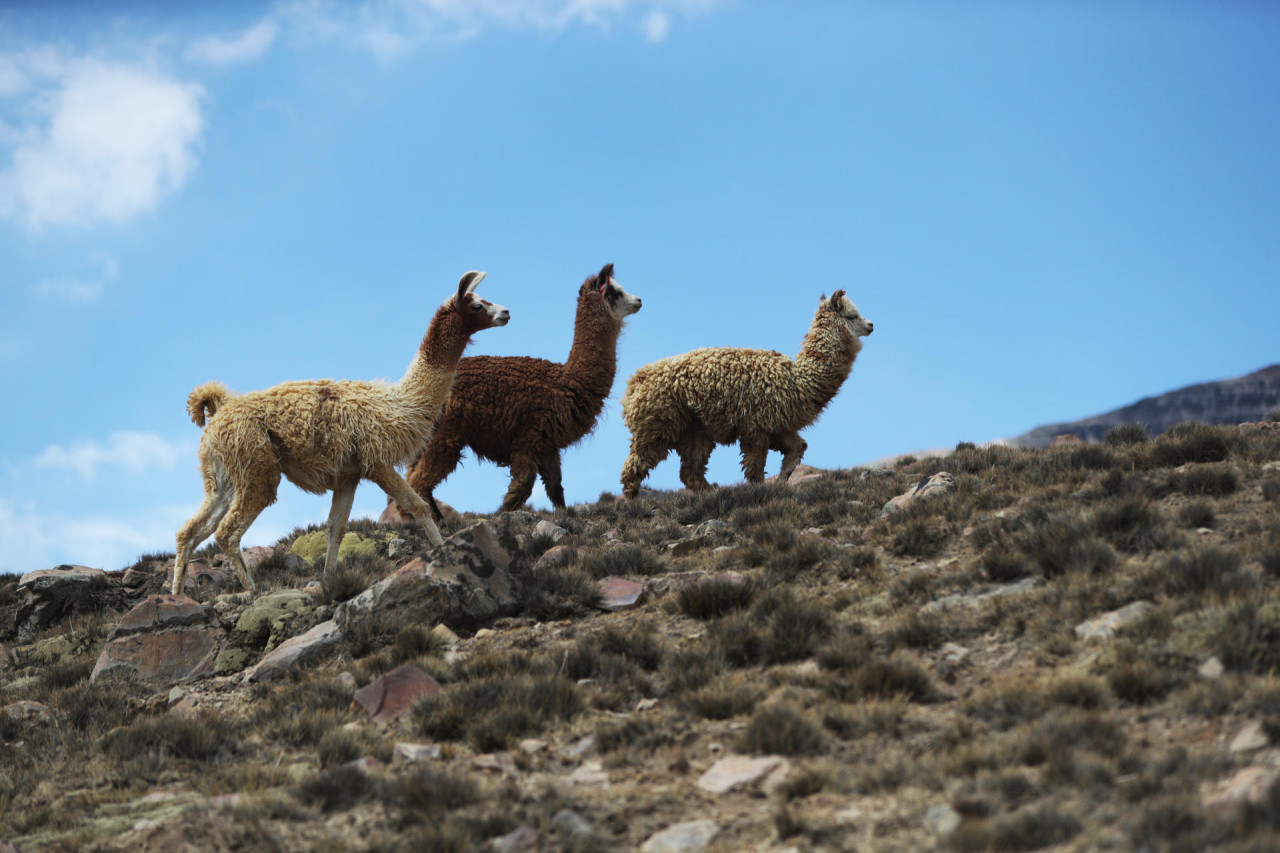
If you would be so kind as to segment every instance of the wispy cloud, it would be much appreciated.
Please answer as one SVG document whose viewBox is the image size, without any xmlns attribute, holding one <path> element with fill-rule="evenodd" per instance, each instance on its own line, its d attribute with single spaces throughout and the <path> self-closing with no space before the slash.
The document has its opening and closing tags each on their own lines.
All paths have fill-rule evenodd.
<svg viewBox="0 0 1280 853">
<path fill-rule="evenodd" d="M 368 0 L 362 3 L 348 3 L 335 0 L 292 0 L 280 6 L 276 15 L 305 39 L 342 42 L 367 50 L 382 60 L 393 60 L 431 38 L 461 39 L 474 37 L 489 28 L 532 29 L 557 32 L 578 24 L 596 27 L 635 26 L 652 42 L 665 40 L 670 32 L 673 14 L 687 16 L 705 12 L 720 4 L 722 0 Z"/>
<path fill-rule="evenodd" d="M 131 475 L 138 475 L 152 469 L 172 470 L 181 458 L 192 456 L 192 449 L 189 442 L 171 442 L 156 434 L 128 431 L 112 432 L 103 443 L 93 440 L 83 440 L 69 446 L 49 445 L 31 463 L 38 468 L 71 471 L 90 481 L 103 469 L 110 468 L 119 469 Z"/>
<path fill-rule="evenodd" d="M 122 223 L 154 208 L 162 198 L 181 187 L 196 164 L 195 149 L 205 125 L 200 106 L 203 89 L 140 66 L 89 59 L 61 63 L 55 56 L 26 56 L 9 88 L 22 94 L 35 119 L 7 134 L 14 139 L 10 164 L 0 175 L 0 212 L 33 228 L 86 225 L 101 221 Z"/>
<path fill-rule="evenodd" d="M 183 54 L 188 60 L 221 66 L 256 61 L 264 55 L 275 41 L 278 33 L 278 27 L 275 21 L 269 18 L 256 24 L 237 36 L 225 39 L 214 36 L 202 38 L 192 43 Z"/>
<path fill-rule="evenodd" d="M 150 509 L 136 517 L 99 514 L 76 518 L 59 513 L 49 513 L 32 504 L 0 498 L 0 572 L 19 574 L 70 562 L 110 570 L 122 569 L 144 553 L 171 547 L 173 533 L 193 508 L 169 508 Z"/>
<path fill-rule="evenodd" d="M 93 277 L 53 278 L 43 280 L 32 286 L 31 291 L 36 298 L 50 299 L 72 304 L 89 304 L 97 301 L 107 283 L 116 279 L 119 271 L 118 265 L 114 258 L 106 252 L 96 251 L 90 253 L 88 259 L 90 265 L 97 268 Z"/>
</svg>

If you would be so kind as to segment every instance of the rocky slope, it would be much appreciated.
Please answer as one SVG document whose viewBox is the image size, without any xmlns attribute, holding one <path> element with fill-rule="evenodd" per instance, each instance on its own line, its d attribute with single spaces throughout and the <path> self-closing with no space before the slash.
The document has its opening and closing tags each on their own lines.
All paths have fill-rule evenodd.
<svg viewBox="0 0 1280 853">
<path fill-rule="evenodd" d="M 790 485 L 735 486 L 703 494 L 655 493 L 549 513 L 449 520 L 447 546 L 432 551 L 414 525 L 357 523 L 340 570 L 317 581 L 307 530 L 251 554 L 258 595 L 240 592 L 215 549 L 201 551 L 185 596 L 164 595 L 171 556 L 155 554 L 120 572 L 67 566 L 0 581 L 0 851 L 413 850 L 577 851 L 1274 850 L 1280 837 L 1280 428 L 1267 424 L 1237 428 L 1180 426 L 1152 441 L 1125 430 L 1102 443 L 1037 450 L 962 445 L 951 455 L 886 470 L 801 471 Z"/>
<path fill-rule="evenodd" d="M 1273 365 L 1242 377 L 1193 385 L 1141 400 L 1110 412 L 1076 421 L 1041 426 L 1010 440 L 1014 446 L 1047 447 L 1056 435 L 1071 434 L 1091 442 L 1099 442 L 1111 427 L 1126 424 L 1142 424 L 1152 437 L 1183 421 L 1196 421 L 1216 425 L 1230 425 L 1260 421 L 1280 408 L 1280 365 Z"/>
</svg>

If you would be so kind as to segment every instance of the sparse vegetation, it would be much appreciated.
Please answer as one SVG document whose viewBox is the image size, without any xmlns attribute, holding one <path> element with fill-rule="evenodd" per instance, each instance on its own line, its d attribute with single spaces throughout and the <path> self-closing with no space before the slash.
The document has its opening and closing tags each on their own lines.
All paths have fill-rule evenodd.
<svg viewBox="0 0 1280 853">
<path fill-rule="evenodd" d="M 1280 829 L 1280 787 L 1237 807 L 1206 806 L 1207 797 L 1253 760 L 1226 748 L 1246 723 L 1257 721 L 1266 740 L 1280 744 L 1280 475 L 1280 433 L 1190 424 L 1150 439 L 1138 424 L 1113 428 L 1100 445 L 1066 445 L 1042 451 L 961 443 L 950 457 L 904 461 L 892 469 L 839 471 L 793 487 L 770 483 L 577 506 L 545 516 L 570 531 L 562 559 L 530 569 L 553 543 L 523 519 L 500 534 L 511 559 L 514 605 L 485 622 L 456 625 L 457 639 L 396 612 L 351 623 L 338 650 L 276 681 L 247 684 L 234 677 L 160 686 L 129 678 L 89 680 L 118 614 L 163 584 L 163 553 L 139 558 L 147 585 L 126 593 L 114 580 L 70 594 L 47 611 L 49 623 L 17 637 L 18 577 L 0 576 L 0 706 L 35 701 L 46 711 L 0 713 L 0 839 L 36 851 L 174 846 L 180 831 L 220 831 L 246 849 L 476 850 L 524 825 L 537 832 L 542 850 L 635 849 L 665 825 L 707 817 L 720 821 L 724 849 L 778 846 L 820 850 L 860 848 L 868 828 L 886 849 L 1010 850 L 1071 849 L 1270 850 Z M 287 632 L 303 632 L 429 546 L 419 526 L 350 525 L 378 542 L 377 553 L 343 560 Z M 716 760 L 734 755 L 789 756 L 790 774 L 726 796 L 762 797 L 759 809 L 720 808 L 715 795 L 687 795 Z M 427 670 L 443 687 L 397 720 L 373 723 L 352 694 L 404 662 Z M 263 588 L 304 588 L 317 574 L 287 554 L 288 537 L 253 569 Z M 151 795 L 190 797 L 208 817 L 196 830 L 129 811 Z M 647 592 L 639 607 L 612 613 L 599 610 L 601 581 L 610 576 L 642 582 Z M 956 488 L 880 518 L 884 503 L 941 470 L 952 474 Z M 1109 637 L 1082 638 L 1075 627 L 1138 601 L 1154 605 Z M 233 584 L 195 590 L 232 627 L 243 606 Z M 962 818 L 945 836 L 931 830 L 926 811 L 944 804 Z M 414 763 L 392 758 L 398 743 L 429 745 L 439 756 Z M 95 836 L 97 822 L 121 813 L 131 817 L 118 841 Z M 688 549 L 669 550 L 713 518 L 723 522 Z M 470 517 L 441 525 L 446 535 L 476 521 Z M 854 796 L 862 817 L 838 816 Z M 391 560 L 387 532 L 405 540 Z M 263 650 L 239 638 L 253 664 Z M 220 567 L 215 548 L 199 558 Z"/>
</svg>

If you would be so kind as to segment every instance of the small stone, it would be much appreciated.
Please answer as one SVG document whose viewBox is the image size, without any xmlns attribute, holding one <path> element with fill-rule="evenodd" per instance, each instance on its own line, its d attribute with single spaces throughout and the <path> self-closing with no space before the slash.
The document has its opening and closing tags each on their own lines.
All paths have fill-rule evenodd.
<svg viewBox="0 0 1280 853">
<path fill-rule="evenodd" d="M 608 577 L 600 582 L 600 598 L 599 608 L 608 611 L 617 611 L 631 608 L 638 605 L 644 596 L 644 587 L 640 584 L 621 577 Z"/>
<path fill-rule="evenodd" d="M 513 771 L 516 767 L 510 753 L 500 752 L 479 755 L 472 757 L 468 763 L 474 769 L 500 773 Z"/>
<path fill-rule="evenodd" d="M 1077 625 L 1074 630 L 1078 638 L 1085 641 L 1112 639 L 1121 631 L 1136 624 L 1156 609 L 1154 604 L 1144 601 L 1137 601 L 1123 607 Z"/>
<path fill-rule="evenodd" d="M 638 712 L 650 710 L 657 707 L 659 703 L 659 700 L 652 698 L 643 698 L 637 702 L 635 709 Z"/>
<path fill-rule="evenodd" d="M 955 488 L 954 478 L 947 472 L 938 472 L 925 480 L 912 484 L 905 493 L 894 498 L 885 504 L 880 513 L 881 517 L 887 516 L 906 508 L 917 501 L 953 492 Z"/>
<path fill-rule="evenodd" d="M 699 524 L 694 532 L 695 537 L 707 536 L 716 533 L 727 531 L 730 529 L 729 523 L 720 519 L 710 519 Z"/>
<path fill-rule="evenodd" d="M 942 646 L 941 650 L 946 661 L 954 665 L 959 665 L 970 655 L 970 650 L 960 645 L 953 642 L 948 642 Z"/>
<path fill-rule="evenodd" d="M 453 646 L 458 644 L 460 637 L 444 624 L 439 624 L 430 630 L 430 635 L 439 642 L 447 646 Z"/>
<path fill-rule="evenodd" d="M 1265 748 L 1270 742 L 1259 721 L 1255 721 L 1245 725 L 1229 745 L 1229 751 L 1233 753 L 1247 752 Z"/>
<path fill-rule="evenodd" d="M 417 702 L 424 698 L 438 696 L 442 691 L 440 684 L 430 675 L 420 668 L 412 664 L 405 664 L 376 679 L 368 685 L 356 691 L 354 695 L 354 702 L 364 709 L 375 721 L 383 722 L 400 718 L 409 713 Z"/>
<path fill-rule="evenodd" d="M 475 632 L 474 639 L 485 639 L 495 635 L 495 630 L 488 628 L 482 628 Z"/>
<path fill-rule="evenodd" d="M 1225 670 L 1223 665 L 1219 659 L 1215 656 L 1211 656 L 1199 667 L 1198 672 L 1201 677 L 1212 680 L 1216 680 L 1222 676 Z"/>
<path fill-rule="evenodd" d="M 50 717 L 52 712 L 47 706 L 39 702 L 27 700 L 22 700 L 7 705 L 0 709 L 9 719 L 20 721 L 34 719 L 42 719 Z"/>
<path fill-rule="evenodd" d="M 576 812 L 569 809 L 562 809 L 552 818 L 552 828 L 558 832 L 567 835 L 587 835 L 591 833 L 593 828 L 589 821 Z"/>
<path fill-rule="evenodd" d="M 538 850 L 540 846 L 540 838 L 538 832 L 531 826 L 524 824 L 504 835 L 490 840 L 490 846 L 497 853 L 531 853 Z"/>
<path fill-rule="evenodd" d="M 643 843 L 640 849 L 643 853 L 683 853 L 683 851 L 695 851 L 704 849 L 718 833 L 719 828 L 714 820 L 700 820 L 673 825 L 653 835 Z"/>
<path fill-rule="evenodd" d="M 1280 768 L 1253 765 L 1242 769 L 1220 784 L 1217 793 L 1204 799 L 1204 810 L 1211 815 L 1221 818 L 1233 817 L 1235 812 L 1242 810 L 1246 805 L 1260 805 L 1266 800 L 1267 794 L 1280 777 Z"/>
<path fill-rule="evenodd" d="M 531 738 L 521 739 L 518 745 L 521 752 L 527 755 L 533 755 L 547 750 L 548 746 L 545 740 Z"/>
<path fill-rule="evenodd" d="M 171 704 L 178 702 L 186 695 L 186 691 L 181 687 L 175 686 L 169 691 L 168 698 L 168 702 Z"/>
<path fill-rule="evenodd" d="M 551 539 L 552 542 L 558 542 L 568 535 L 568 531 L 546 520 L 541 520 L 534 526 L 534 535 Z"/>
<path fill-rule="evenodd" d="M 570 759 L 575 759 L 580 758 L 590 753 L 596 747 L 596 741 L 594 736 L 586 736 L 573 743 L 562 747 L 557 750 L 557 754 Z"/>
<path fill-rule="evenodd" d="M 442 759 L 443 753 L 442 747 L 438 744 L 420 744 L 401 742 L 395 744 L 393 750 L 393 763 L 402 763 L 411 764 Z"/>
<path fill-rule="evenodd" d="M 568 778 L 568 782 L 573 785 L 599 786 L 607 789 L 610 785 L 608 776 L 600 760 L 590 760 L 578 767 Z"/>
<path fill-rule="evenodd" d="M 925 815 L 925 822 L 930 831 L 940 838 L 948 836 L 958 828 L 962 819 L 961 815 L 948 804 L 939 804 L 928 809 Z"/>
<path fill-rule="evenodd" d="M 777 772 L 782 772 L 784 776 L 789 768 L 789 762 L 781 756 L 752 757 L 744 756 L 729 756 L 718 761 L 700 777 L 697 784 L 700 789 L 716 794 L 722 794 L 738 786 L 754 784 Z"/>
<path fill-rule="evenodd" d="M 534 564 L 531 569 L 534 574 L 569 564 L 577 551 L 570 546 L 556 545 L 546 551 Z"/>
<path fill-rule="evenodd" d="M 408 542 L 402 538 L 395 537 L 387 543 L 387 557 L 390 559 L 395 559 L 407 553 Z"/>
</svg>

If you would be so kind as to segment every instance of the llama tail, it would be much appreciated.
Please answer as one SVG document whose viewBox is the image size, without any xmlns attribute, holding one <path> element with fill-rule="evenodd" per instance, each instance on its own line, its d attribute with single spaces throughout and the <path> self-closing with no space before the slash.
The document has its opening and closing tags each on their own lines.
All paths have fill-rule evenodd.
<svg viewBox="0 0 1280 853">
<path fill-rule="evenodd" d="M 212 417 L 232 393 L 224 384 L 218 381 L 210 381 L 195 388 L 188 397 L 187 410 L 192 420 L 197 426 L 205 427 L 207 417 Z"/>
</svg>

